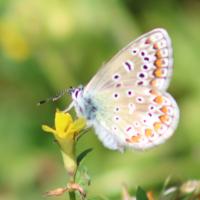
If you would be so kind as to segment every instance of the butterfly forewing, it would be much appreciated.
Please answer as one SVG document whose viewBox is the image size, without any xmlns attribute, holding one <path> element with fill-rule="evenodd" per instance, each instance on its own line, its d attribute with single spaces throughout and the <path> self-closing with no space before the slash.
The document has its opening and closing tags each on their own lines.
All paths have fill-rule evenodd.
<svg viewBox="0 0 200 200">
<path fill-rule="evenodd" d="M 98 106 L 96 117 L 93 121 L 94 127 L 98 136 L 107 147 L 113 149 L 122 149 L 126 147 L 131 147 L 135 149 L 144 149 L 152 147 L 164 142 L 168 138 L 172 135 L 178 123 L 179 113 L 177 105 L 173 98 L 166 91 L 172 75 L 172 67 L 173 65 L 172 50 L 170 39 L 166 31 L 162 29 L 156 29 L 131 42 L 128 46 L 123 49 L 106 64 L 102 68 L 94 77 L 86 87 L 84 92 L 90 94 Z"/>
<path fill-rule="evenodd" d="M 171 79 L 173 63 L 171 41 L 167 33 L 164 29 L 154 29 L 154 30 L 141 36 L 141 37 L 132 42 L 119 52 L 107 63 L 103 66 L 86 87 L 85 90 L 96 91 L 104 89 L 108 87 L 113 87 L 116 82 L 120 82 L 122 76 L 123 80 L 126 84 L 144 86 L 156 88 L 160 90 L 166 90 L 169 84 L 170 79 Z"/>
</svg>

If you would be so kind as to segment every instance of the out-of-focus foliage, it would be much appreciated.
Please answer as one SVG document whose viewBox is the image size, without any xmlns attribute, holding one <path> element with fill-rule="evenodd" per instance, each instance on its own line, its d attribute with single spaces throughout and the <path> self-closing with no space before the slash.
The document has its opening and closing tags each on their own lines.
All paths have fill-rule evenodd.
<svg viewBox="0 0 200 200">
<path fill-rule="evenodd" d="M 169 177 L 168 177 L 165 182 L 161 191 L 157 194 L 156 194 L 151 190 L 147 191 L 147 192 L 143 190 L 140 186 L 137 188 L 135 196 L 132 196 L 130 195 L 126 186 L 123 186 L 122 199 L 123 200 L 156 200 L 154 199 L 163 200 L 199 200 L 200 196 L 200 181 L 192 180 L 182 183 L 177 183 L 175 184 L 170 183 L 170 179 Z"/>
<path fill-rule="evenodd" d="M 43 200 L 42 193 L 52 188 L 59 187 L 65 184 L 67 180 L 59 152 L 51 137 L 47 137 L 42 131 L 40 125 L 45 123 L 53 124 L 53 116 L 56 107 L 63 108 L 70 102 L 68 96 L 57 103 L 44 105 L 40 107 L 36 106 L 37 101 L 52 95 L 63 88 L 87 83 L 102 64 L 110 58 L 126 44 L 141 34 L 156 27 L 162 27 L 168 30 L 173 42 L 175 64 L 173 80 L 169 89 L 179 104 L 181 113 L 180 123 L 175 134 L 167 143 L 150 151 L 140 153 L 129 151 L 123 154 L 105 149 L 91 130 L 78 143 L 79 151 L 89 147 L 94 149 L 84 162 L 90 172 L 92 181 L 89 192 L 89 196 L 95 196 L 108 197 L 114 199 L 120 199 L 121 186 L 124 181 L 134 191 L 139 184 L 145 189 L 150 188 L 160 189 L 165 178 L 169 175 L 178 180 L 200 179 L 200 135 L 199 131 L 200 109 L 200 66 L 199 62 L 200 48 L 200 2 L 196 0 L 143 1 L 137 0 L 72 0 L 0 0 L 0 7 L 0 133 L 0 200 Z M 65 199 L 68 197 L 64 196 L 54 199 Z"/>
</svg>

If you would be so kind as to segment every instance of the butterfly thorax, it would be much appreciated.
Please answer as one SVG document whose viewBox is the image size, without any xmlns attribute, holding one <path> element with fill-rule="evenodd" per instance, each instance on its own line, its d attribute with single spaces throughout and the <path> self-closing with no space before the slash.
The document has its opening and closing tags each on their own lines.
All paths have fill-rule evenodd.
<svg viewBox="0 0 200 200">
<path fill-rule="evenodd" d="M 79 117 L 83 117 L 87 119 L 89 121 L 95 119 L 96 117 L 97 106 L 96 105 L 92 98 L 92 96 L 84 92 L 84 90 L 83 86 L 79 86 L 78 88 L 74 88 L 71 90 L 71 94 L 74 104 L 76 112 Z"/>
</svg>

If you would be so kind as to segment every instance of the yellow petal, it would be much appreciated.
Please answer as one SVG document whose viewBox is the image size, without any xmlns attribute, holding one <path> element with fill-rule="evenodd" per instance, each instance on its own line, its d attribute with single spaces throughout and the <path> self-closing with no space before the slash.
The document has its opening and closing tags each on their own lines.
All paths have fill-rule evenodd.
<svg viewBox="0 0 200 200">
<path fill-rule="evenodd" d="M 55 124 L 56 132 L 60 132 L 67 131 L 67 130 L 69 126 L 73 121 L 71 115 L 70 115 L 67 113 L 65 113 L 61 111 L 57 110 L 56 113 L 55 120 Z"/>
<path fill-rule="evenodd" d="M 56 135 L 55 136 L 57 140 L 62 140 L 67 138 L 67 135 L 68 133 L 64 131 L 56 131 Z"/>
<path fill-rule="evenodd" d="M 43 131 L 51 133 L 56 134 L 56 131 L 52 128 L 46 125 L 42 125 L 42 127 Z"/>
<path fill-rule="evenodd" d="M 76 120 L 71 124 L 71 125 L 68 130 L 68 132 L 70 132 L 72 134 L 80 132 L 81 130 L 85 128 L 86 124 L 86 122 L 85 118 L 80 118 Z"/>
</svg>

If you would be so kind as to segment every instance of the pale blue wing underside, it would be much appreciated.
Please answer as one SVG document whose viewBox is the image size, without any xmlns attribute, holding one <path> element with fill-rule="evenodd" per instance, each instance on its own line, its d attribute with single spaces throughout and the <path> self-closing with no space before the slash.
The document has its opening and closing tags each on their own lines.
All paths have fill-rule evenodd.
<svg viewBox="0 0 200 200">
<path fill-rule="evenodd" d="M 177 125 L 179 117 L 179 109 L 174 99 L 166 91 L 170 82 L 172 74 L 173 63 L 171 41 L 166 31 L 162 29 L 156 29 L 143 35 L 131 43 L 123 49 L 107 63 L 100 70 L 93 78 L 85 88 L 84 93 L 85 96 L 89 95 L 96 103 L 98 107 L 96 114 L 96 118 L 89 121 L 94 127 L 97 134 L 101 140 L 108 148 L 121 150 L 127 147 L 138 149 L 147 149 L 162 143 L 168 139 L 173 133 Z"/>
</svg>

